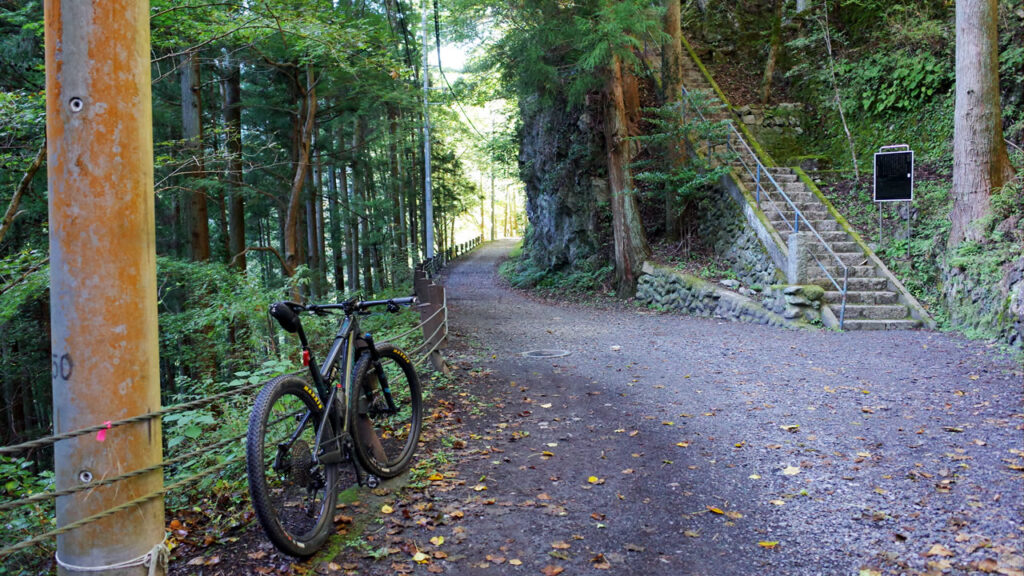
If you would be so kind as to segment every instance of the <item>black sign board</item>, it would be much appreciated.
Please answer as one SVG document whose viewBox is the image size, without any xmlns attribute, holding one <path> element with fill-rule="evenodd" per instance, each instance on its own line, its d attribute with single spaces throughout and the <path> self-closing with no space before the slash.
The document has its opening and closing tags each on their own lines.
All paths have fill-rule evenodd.
<svg viewBox="0 0 1024 576">
<path fill-rule="evenodd" d="M 908 149 L 896 151 L 885 151 L 887 147 L 883 147 L 881 151 L 874 155 L 874 202 L 901 201 L 913 201 L 913 180 L 914 152 Z M 900 148 L 906 148 L 902 144 Z"/>
</svg>

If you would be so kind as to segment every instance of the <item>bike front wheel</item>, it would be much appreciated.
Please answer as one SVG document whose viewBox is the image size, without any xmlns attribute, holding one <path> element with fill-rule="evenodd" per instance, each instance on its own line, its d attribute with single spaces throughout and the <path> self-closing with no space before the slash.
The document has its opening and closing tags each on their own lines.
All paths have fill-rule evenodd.
<svg viewBox="0 0 1024 576">
<path fill-rule="evenodd" d="M 247 470 L 250 492 L 255 513 L 268 537 L 278 549 L 293 556 L 306 557 L 315 553 L 330 535 L 336 500 L 337 465 L 324 465 L 313 459 L 316 433 L 326 415 L 322 402 L 305 380 L 295 376 L 282 376 L 268 382 L 257 397 L 249 421 L 247 435 Z M 333 438 L 332 426 L 327 421 L 323 438 Z"/>
<path fill-rule="evenodd" d="M 356 455 L 368 472 L 382 478 L 394 478 L 409 466 L 418 443 L 422 421 L 422 401 L 420 384 L 412 363 L 404 352 L 388 343 L 377 346 L 379 362 L 374 362 L 370 353 L 364 353 L 356 364 L 356 388 L 350 398 L 349 414 L 355 419 L 351 428 Z"/>
</svg>

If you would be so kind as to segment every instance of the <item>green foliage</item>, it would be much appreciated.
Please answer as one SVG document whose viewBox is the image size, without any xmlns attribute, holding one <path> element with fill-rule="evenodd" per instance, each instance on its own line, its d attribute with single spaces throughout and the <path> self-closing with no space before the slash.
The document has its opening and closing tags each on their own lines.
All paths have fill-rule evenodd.
<svg viewBox="0 0 1024 576">
<path fill-rule="evenodd" d="M 510 258 L 499 267 L 499 274 L 514 287 L 528 289 L 537 289 L 565 294 L 592 294 L 606 290 L 610 283 L 614 269 L 612 265 L 598 265 L 595 259 L 589 259 L 564 269 L 552 269 L 520 254 L 519 258 Z"/>
<path fill-rule="evenodd" d="M 245 393 L 233 394 L 222 400 L 202 408 L 170 414 L 162 418 L 165 461 L 180 458 L 184 460 L 165 469 L 165 485 L 205 472 L 212 466 L 235 460 L 224 472 L 200 478 L 183 490 L 173 492 L 167 495 L 168 508 L 187 507 L 209 495 L 219 483 L 223 490 L 229 482 L 236 490 L 245 488 L 244 460 L 245 446 L 241 440 L 231 440 L 246 434 L 249 413 L 254 399 L 259 390 L 259 386 Z M 293 364 L 268 359 L 252 371 L 239 371 L 218 382 L 185 382 L 184 378 L 180 379 L 181 391 L 167 401 L 173 404 L 240 389 L 246 386 L 265 382 L 280 374 L 297 369 Z M 211 446 L 222 442 L 226 444 L 215 449 Z"/>
<path fill-rule="evenodd" d="M 701 199 L 708 191 L 716 186 L 721 177 L 729 171 L 728 166 L 736 154 L 717 145 L 722 142 L 726 142 L 731 131 L 728 120 L 712 121 L 706 119 L 713 117 L 721 106 L 712 95 L 693 90 L 684 102 L 672 102 L 661 107 L 644 110 L 651 128 L 645 135 L 633 138 L 641 143 L 654 146 L 660 152 L 650 158 L 637 161 L 632 165 L 635 180 L 652 185 L 655 196 L 663 198 L 667 195 L 674 195 L 677 206 L 684 207 Z M 689 152 L 691 146 L 699 147 L 704 146 L 704 154 L 693 154 Z M 672 157 L 687 159 L 683 163 L 669 164 Z M 712 144 L 711 151 L 706 150 L 708 142 Z"/>
<path fill-rule="evenodd" d="M 175 393 L 186 391 L 204 381 L 209 381 L 249 366 L 270 355 L 271 346 L 266 314 L 267 304 L 279 298 L 278 294 L 265 288 L 255 278 L 238 274 L 222 264 L 189 262 L 168 258 L 158 258 L 160 353 L 163 360 L 162 375 L 164 392 Z"/>
<path fill-rule="evenodd" d="M 948 90 L 953 84 L 952 66 L 948 58 L 940 58 L 927 51 L 898 50 L 893 52 L 875 52 L 860 58 L 841 61 L 836 72 L 848 82 L 846 90 L 849 100 L 856 103 L 865 113 L 883 116 L 897 112 L 911 111 L 930 101 L 932 97 Z"/>
<path fill-rule="evenodd" d="M 54 490 L 54 476 L 52 471 L 40 471 L 33 460 L 0 456 L 0 500 L 7 502 Z M 56 515 L 52 499 L 0 512 L 0 547 L 8 546 L 54 528 L 56 524 Z M 43 573 L 55 550 L 54 542 L 48 542 L 6 557 L 0 567 L 0 576 L 28 576 Z"/>
</svg>

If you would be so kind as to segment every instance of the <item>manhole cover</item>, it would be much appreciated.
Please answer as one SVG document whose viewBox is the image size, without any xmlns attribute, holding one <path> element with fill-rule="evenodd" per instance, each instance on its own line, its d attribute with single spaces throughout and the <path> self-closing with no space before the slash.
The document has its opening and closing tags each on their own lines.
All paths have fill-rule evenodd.
<svg viewBox="0 0 1024 576">
<path fill-rule="evenodd" d="M 570 355 L 570 351 L 560 350 L 534 350 L 520 353 L 521 356 L 532 358 L 551 358 L 562 357 Z"/>
</svg>

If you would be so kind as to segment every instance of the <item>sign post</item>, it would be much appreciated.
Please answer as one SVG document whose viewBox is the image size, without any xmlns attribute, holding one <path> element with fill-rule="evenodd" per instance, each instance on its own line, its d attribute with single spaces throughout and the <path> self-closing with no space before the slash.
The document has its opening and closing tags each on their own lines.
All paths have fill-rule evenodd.
<svg viewBox="0 0 1024 576">
<path fill-rule="evenodd" d="M 874 157 L 873 165 L 874 169 L 874 183 L 873 200 L 878 204 L 879 214 L 879 245 L 882 241 L 882 202 L 913 202 L 913 191 L 914 153 L 906 143 L 881 147 Z M 908 206 L 907 215 L 907 223 L 908 259 L 910 252 L 910 211 Z"/>
</svg>

